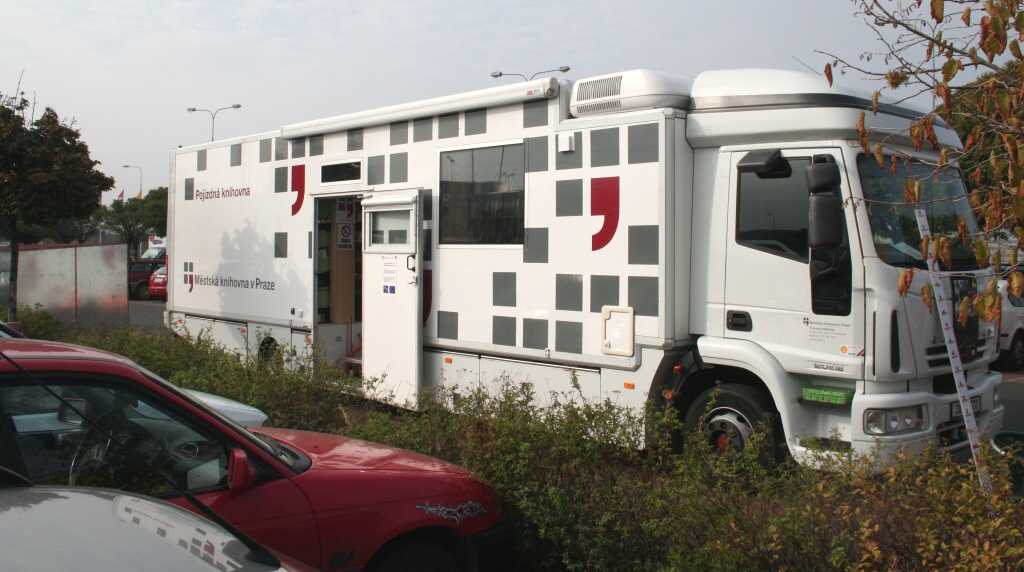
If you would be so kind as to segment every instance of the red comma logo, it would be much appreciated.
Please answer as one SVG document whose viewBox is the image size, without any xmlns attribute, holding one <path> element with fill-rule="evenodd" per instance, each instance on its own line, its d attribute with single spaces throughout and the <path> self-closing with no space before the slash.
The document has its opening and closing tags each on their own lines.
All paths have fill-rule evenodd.
<svg viewBox="0 0 1024 572">
<path fill-rule="evenodd" d="M 601 229 L 592 236 L 592 250 L 596 251 L 602 249 L 609 244 L 616 233 L 619 219 L 620 207 L 620 190 L 619 177 L 592 178 L 591 185 L 591 216 L 599 216 L 604 218 Z"/>
</svg>

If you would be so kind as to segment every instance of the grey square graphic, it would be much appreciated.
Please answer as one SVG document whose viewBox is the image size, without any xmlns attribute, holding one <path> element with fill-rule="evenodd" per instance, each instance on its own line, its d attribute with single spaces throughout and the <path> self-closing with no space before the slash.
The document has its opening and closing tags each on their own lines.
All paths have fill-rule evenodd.
<svg viewBox="0 0 1024 572">
<path fill-rule="evenodd" d="M 548 170 L 548 136 L 525 138 L 526 150 L 526 172 L 543 172 Z"/>
<path fill-rule="evenodd" d="M 533 349 L 538 349 L 543 350 L 548 348 L 548 320 L 540 319 L 533 319 L 525 318 L 523 321 L 523 347 Z"/>
<path fill-rule="evenodd" d="M 427 117 L 414 120 L 413 125 L 413 141 L 415 142 L 428 141 L 433 139 L 433 117 Z"/>
<path fill-rule="evenodd" d="M 262 163 L 271 161 L 272 157 L 272 139 L 264 139 L 260 141 L 259 154 L 259 162 Z"/>
<path fill-rule="evenodd" d="M 234 144 L 230 146 L 230 166 L 233 167 L 240 166 L 242 162 L 242 148 L 241 144 Z"/>
<path fill-rule="evenodd" d="M 459 137 L 459 116 L 458 112 L 453 114 L 443 115 L 439 116 L 438 123 L 438 139 Z"/>
<path fill-rule="evenodd" d="M 636 277 L 632 276 L 628 278 L 628 302 L 629 306 L 633 307 L 635 315 L 640 316 L 657 316 L 659 301 L 658 281 L 657 277 Z"/>
<path fill-rule="evenodd" d="M 556 170 L 582 168 L 583 150 L 583 141 L 582 132 L 573 132 L 574 144 L 574 151 L 557 151 L 555 156 L 556 160 Z"/>
<path fill-rule="evenodd" d="M 291 141 L 291 150 L 292 158 L 300 158 L 305 157 L 306 151 L 306 142 L 305 138 L 301 138 Z"/>
<path fill-rule="evenodd" d="M 207 150 L 204 149 L 197 152 L 197 171 L 205 171 L 207 168 Z"/>
<path fill-rule="evenodd" d="M 633 164 L 653 162 L 657 162 L 659 157 L 659 139 L 658 135 L 659 129 L 658 124 L 645 124 L 641 125 L 633 125 L 628 127 L 627 137 L 628 147 L 628 163 Z"/>
<path fill-rule="evenodd" d="M 618 276 L 593 275 L 590 279 L 590 312 L 600 313 L 604 306 L 619 306 L 619 296 L 620 280 Z"/>
<path fill-rule="evenodd" d="M 350 151 L 363 150 L 363 128 L 358 128 L 347 131 L 347 150 Z"/>
<path fill-rule="evenodd" d="M 583 216 L 583 183 L 582 179 L 572 179 L 574 180 L 556 181 L 556 216 L 560 217 L 565 216 Z"/>
<path fill-rule="evenodd" d="M 659 227 L 656 225 L 646 225 L 644 226 L 630 226 L 628 229 L 628 263 L 643 265 L 658 264 L 659 254 L 659 244 L 658 239 Z"/>
<path fill-rule="evenodd" d="M 194 200 L 194 178 L 186 178 L 184 182 L 184 200 Z"/>
<path fill-rule="evenodd" d="M 619 164 L 619 128 L 609 128 L 607 129 L 599 129 L 591 131 L 590 137 L 591 143 L 591 167 L 613 166 Z"/>
<path fill-rule="evenodd" d="M 526 128 L 548 125 L 547 100 L 534 100 L 523 103 L 523 127 Z"/>
<path fill-rule="evenodd" d="M 288 159 L 288 142 L 286 139 L 278 137 L 279 138 L 275 138 L 275 160 L 284 160 Z"/>
<path fill-rule="evenodd" d="M 516 288 L 516 273 L 512 272 L 494 272 L 492 280 L 492 302 L 494 306 L 516 307 Z"/>
<path fill-rule="evenodd" d="M 465 112 L 465 135 L 471 135 L 482 134 L 486 133 L 487 125 L 486 116 L 486 109 L 479 109 L 475 110 L 470 110 Z"/>
<path fill-rule="evenodd" d="M 309 137 L 309 156 L 316 156 L 323 155 L 324 151 L 324 135 L 317 135 Z"/>
<path fill-rule="evenodd" d="M 384 184 L 385 180 L 384 179 L 385 157 L 381 155 L 382 156 L 372 156 L 368 158 L 367 171 L 367 184 L 371 185 Z"/>
<path fill-rule="evenodd" d="M 548 263 L 548 240 L 549 228 L 525 228 L 525 242 L 523 250 L 523 263 Z"/>
<path fill-rule="evenodd" d="M 555 347 L 556 351 L 569 353 L 582 354 L 582 328 L 583 324 L 579 322 L 556 321 L 555 326 Z"/>
<path fill-rule="evenodd" d="M 409 127 L 408 122 L 403 121 L 403 122 L 394 123 L 390 125 L 390 146 L 400 145 L 407 144 L 408 140 Z"/>
<path fill-rule="evenodd" d="M 275 193 L 280 193 L 287 192 L 288 174 L 288 167 L 278 167 L 274 169 L 275 181 L 274 189 Z"/>
<path fill-rule="evenodd" d="M 408 153 L 398 153 L 390 155 L 390 183 L 398 183 L 407 182 L 408 178 Z"/>
<path fill-rule="evenodd" d="M 492 324 L 492 343 L 497 345 L 512 346 L 516 346 L 516 318 L 512 317 L 494 316 Z"/>
<path fill-rule="evenodd" d="M 556 309 L 570 311 L 582 311 L 583 305 L 583 279 L 582 275 L 567 274 L 556 274 Z"/>
<path fill-rule="evenodd" d="M 454 312 L 438 311 L 438 338 L 458 340 L 458 313 Z"/>
<path fill-rule="evenodd" d="M 287 258 L 287 233 L 274 233 L 274 258 Z"/>
</svg>

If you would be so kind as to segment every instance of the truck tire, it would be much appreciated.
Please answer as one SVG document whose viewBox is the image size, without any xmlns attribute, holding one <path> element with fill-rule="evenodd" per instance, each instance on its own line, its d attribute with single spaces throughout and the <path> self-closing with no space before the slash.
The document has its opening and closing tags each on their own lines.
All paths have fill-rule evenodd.
<svg viewBox="0 0 1024 572">
<path fill-rule="evenodd" d="M 684 419 L 684 427 L 688 436 L 696 432 L 702 433 L 710 450 L 720 455 L 726 455 L 743 449 L 748 446 L 755 431 L 766 430 L 765 449 L 759 455 L 759 462 L 766 467 L 772 466 L 783 458 L 780 440 L 782 434 L 772 402 L 764 393 L 748 386 L 736 384 L 723 384 L 711 388 L 701 393 L 688 409 Z"/>
<path fill-rule="evenodd" d="M 372 563 L 369 569 L 373 572 L 460 572 L 460 567 L 457 562 L 448 551 L 436 544 L 427 542 L 412 542 L 399 544 L 388 549 L 377 561 Z"/>
<path fill-rule="evenodd" d="M 1024 336 L 1021 332 L 1017 332 L 1011 342 L 1010 347 L 1007 353 L 1005 362 L 1007 368 L 1013 371 L 1018 371 L 1024 368 Z"/>
</svg>

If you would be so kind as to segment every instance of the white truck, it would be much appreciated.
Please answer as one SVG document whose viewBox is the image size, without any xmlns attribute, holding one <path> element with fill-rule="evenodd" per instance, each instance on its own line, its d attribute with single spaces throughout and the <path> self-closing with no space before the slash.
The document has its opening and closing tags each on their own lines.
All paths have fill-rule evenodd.
<svg viewBox="0 0 1024 572">
<path fill-rule="evenodd" d="M 936 233 L 955 233 L 958 216 L 975 232 L 963 184 L 956 176 L 931 172 L 937 151 L 916 151 L 904 134 L 916 112 L 890 105 L 866 116 L 867 128 L 885 138 L 885 151 L 914 158 L 881 167 L 861 150 L 855 125 L 871 96 L 804 73 L 767 70 L 707 71 L 690 80 L 646 69 L 574 81 L 547 78 L 302 123 L 247 137 L 175 149 L 170 160 L 168 325 L 206 334 L 239 351 L 316 347 L 341 369 L 357 364 L 366 378 L 378 378 L 397 403 L 414 408 L 428 389 L 509 381 L 533 383 L 539 397 L 570 391 L 636 408 L 667 400 L 717 448 L 741 447 L 764 419 L 776 449 L 804 461 L 813 450 L 866 451 L 881 443 L 884 454 L 936 444 L 956 453 L 969 446 L 940 321 L 920 297 L 928 278 L 913 208 L 903 203 L 904 182 L 916 177 L 931 195 L 952 199 L 923 204 Z M 1002 425 L 1001 376 L 987 368 L 998 352 L 996 325 L 971 315 L 956 336 L 979 430 L 997 431 Z M 943 278 L 957 299 L 988 283 L 992 271 L 980 270 L 971 250 L 954 241 L 951 277 Z M 920 268 L 905 298 L 897 292 L 899 272 Z M 960 145 L 952 129 L 935 128 L 942 145 Z M 720 389 L 709 418 L 701 422 L 714 388 Z"/>
</svg>

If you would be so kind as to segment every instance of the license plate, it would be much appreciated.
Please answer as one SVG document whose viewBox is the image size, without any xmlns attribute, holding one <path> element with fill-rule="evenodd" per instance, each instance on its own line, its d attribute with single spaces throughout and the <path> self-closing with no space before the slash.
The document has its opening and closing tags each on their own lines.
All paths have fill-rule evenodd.
<svg viewBox="0 0 1024 572">
<path fill-rule="evenodd" d="M 951 417 L 962 417 L 963 415 L 962 409 L 961 405 L 959 401 L 954 401 L 956 402 L 951 403 Z M 971 403 L 972 409 L 976 412 L 981 410 L 981 396 L 971 397 Z"/>
</svg>

